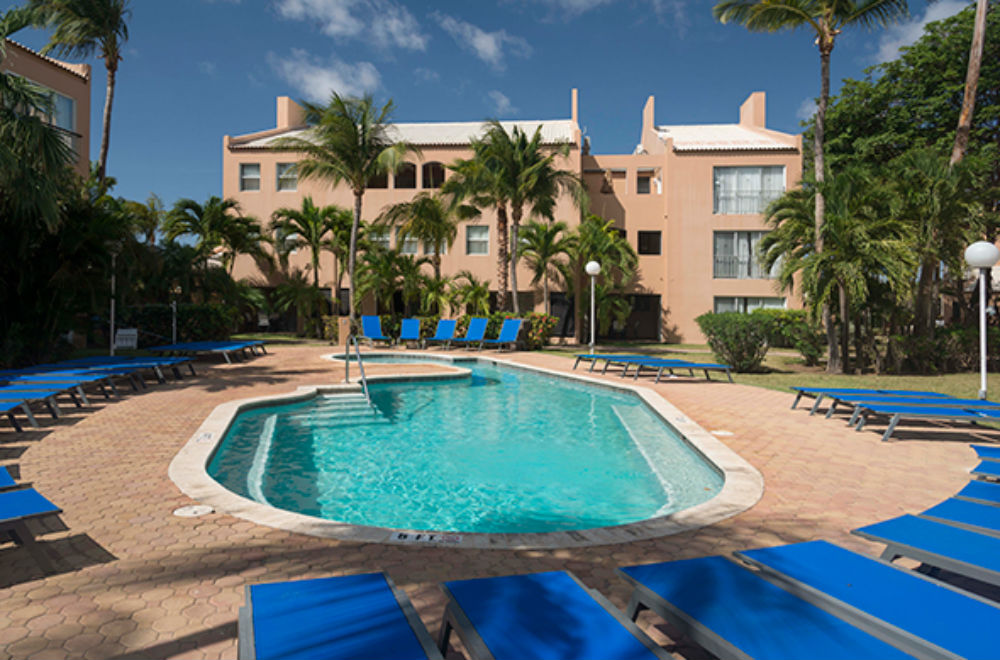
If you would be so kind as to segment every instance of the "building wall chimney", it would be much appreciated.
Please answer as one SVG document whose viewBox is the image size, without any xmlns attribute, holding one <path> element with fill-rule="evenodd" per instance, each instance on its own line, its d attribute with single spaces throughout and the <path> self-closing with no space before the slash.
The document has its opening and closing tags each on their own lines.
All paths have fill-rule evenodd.
<svg viewBox="0 0 1000 660">
<path fill-rule="evenodd" d="M 766 96 L 764 92 L 753 92 L 740 107 L 740 117 L 739 124 L 745 126 L 762 128 L 766 128 Z"/>
<path fill-rule="evenodd" d="M 283 129 L 299 127 L 305 124 L 305 110 L 288 96 L 279 96 L 277 99 L 276 122 L 276 128 Z"/>
</svg>

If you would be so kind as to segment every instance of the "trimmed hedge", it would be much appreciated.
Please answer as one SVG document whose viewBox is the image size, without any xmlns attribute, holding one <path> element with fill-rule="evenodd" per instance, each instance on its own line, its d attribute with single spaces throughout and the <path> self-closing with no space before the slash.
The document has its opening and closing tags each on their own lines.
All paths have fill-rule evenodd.
<svg viewBox="0 0 1000 660">
<path fill-rule="evenodd" d="M 771 309 L 758 309 L 751 312 L 751 317 L 767 319 L 767 340 L 769 346 L 777 348 L 795 348 L 802 356 L 806 366 L 816 366 L 824 355 L 826 344 L 823 334 L 809 320 L 807 312 L 803 310 Z"/>
<path fill-rule="evenodd" d="M 228 340 L 239 314 L 234 307 L 216 303 L 204 303 L 200 304 L 177 304 L 177 342 L 205 340 Z M 170 305 L 164 304 L 133 307 L 123 310 L 116 327 L 134 327 L 139 329 L 139 347 L 170 343 L 172 331 L 172 313 Z"/>
<path fill-rule="evenodd" d="M 717 359 L 729 365 L 737 372 L 754 372 L 762 370 L 761 366 L 768 350 L 768 338 L 773 322 L 767 316 L 757 316 L 735 312 L 706 313 L 695 319 L 707 339 L 709 345 Z"/>
</svg>

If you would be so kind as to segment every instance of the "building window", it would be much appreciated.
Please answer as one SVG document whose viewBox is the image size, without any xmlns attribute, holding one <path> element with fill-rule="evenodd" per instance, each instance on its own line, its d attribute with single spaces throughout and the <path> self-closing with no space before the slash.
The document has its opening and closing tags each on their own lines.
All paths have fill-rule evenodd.
<svg viewBox="0 0 1000 660">
<path fill-rule="evenodd" d="M 746 313 L 751 312 L 757 309 L 781 309 L 785 308 L 785 298 L 779 297 L 742 297 L 718 296 L 714 298 L 714 313 L 735 312 Z"/>
<path fill-rule="evenodd" d="M 761 231 L 716 231 L 713 238 L 713 277 L 719 279 L 769 279 L 774 276 L 759 264 L 759 243 L 761 239 L 767 232 Z"/>
<path fill-rule="evenodd" d="M 297 175 L 293 163 L 278 163 L 276 167 L 276 189 L 279 191 L 297 191 Z"/>
<path fill-rule="evenodd" d="M 445 170 L 443 165 L 439 162 L 430 162 L 422 165 L 422 187 L 426 189 L 433 189 L 440 188 L 444 181 L 445 175 Z"/>
<path fill-rule="evenodd" d="M 375 247 L 386 250 L 390 250 L 390 233 L 388 229 L 378 229 L 374 228 L 369 230 L 368 237 L 369 242 Z"/>
<path fill-rule="evenodd" d="M 375 189 L 384 189 L 388 188 L 388 175 L 383 173 L 372 176 L 366 183 L 366 188 Z"/>
<path fill-rule="evenodd" d="M 259 191 L 261 182 L 260 175 L 260 163 L 240 163 L 240 183 L 239 187 L 240 191 Z"/>
<path fill-rule="evenodd" d="M 466 227 L 466 255 L 489 255 L 489 227 L 485 226 L 476 226 L 470 225 Z"/>
<path fill-rule="evenodd" d="M 636 190 L 637 194 L 649 194 L 651 189 L 651 176 L 648 174 L 639 174 L 637 180 L 637 188 Z"/>
<path fill-rule="evenodd" d="M 394 187 L 398 189 L 412 189 L 416 188 L 416 166 L 412 163 L 404 162 L 395 175 L 395 180 Z"/>
<path fill-rule="evenodd" d="M 623 228 L 614 228 L 614 229 L 617 233 L 619 237 L 622 241 L 627 241 L 627 230 Z"/>
<path fill-rule="evenodd" d="M 419 244 L 419 239 L 410 236 L 405 238 L 401 236 L 401 228 L 397 228 L 396 233 L 396 244 L 401 254 L 408 255 L 414 255 L 418 254 Z"/>
<path fill-rule="evenodd" d="M 762 213 L 770 202 L 782 195 L 785 189 L 785 181 L 784 166 L 756 166 L 752 167 L 714 167 L 714 193 L 713 214 L 755 214 Z"/>
<path fill-rule="evenodd" d="M 423 242 L 423 253 L 426 255 L 434 255 L 434 248 L 433 244 L 427 242 Z M 439 246 L 439 250 L 438 254 L 443 255 L 447 254 L 448 245 L 447 241 L 442 241 Z"/>
<path fill-rule="evenodd" d="M 638 231 L 638 238 L 637 252 L 641 255 L 661 255 L 661 231 Z"/>
</svg>

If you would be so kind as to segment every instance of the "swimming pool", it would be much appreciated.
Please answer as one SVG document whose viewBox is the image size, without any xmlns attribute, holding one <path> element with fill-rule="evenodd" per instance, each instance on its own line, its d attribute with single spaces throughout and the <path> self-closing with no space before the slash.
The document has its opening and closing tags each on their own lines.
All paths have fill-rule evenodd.
<svg viewBox="0 0 1000 660">
<path fill-rule="evenodd" d="M 225 488 L 255 502 L 304 515 L 356 525 L 398 529 L 500 534 L 525 534 L 583 530 L 624 525 L 663 516 L 701 504 L 717 495 L 725 484 L 721 473 L 634 393 L 546 375 L 485 360 L 470 359 L 454 363 L 471 371 L 467 376 L 449 380 L 372 383 L 372 410 L 346 403 L 341 397 L 321 397 L 245 410 L 234 419 L 208 464 L 208 474 Z M 382 360 L 434 362 L 433 357 L 396 355 Z"/>
</svg>

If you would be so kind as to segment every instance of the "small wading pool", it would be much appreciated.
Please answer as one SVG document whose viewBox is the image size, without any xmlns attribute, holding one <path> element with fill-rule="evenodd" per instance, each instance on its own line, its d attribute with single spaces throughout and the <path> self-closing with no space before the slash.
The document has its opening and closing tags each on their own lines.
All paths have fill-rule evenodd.
<svg viewBox="0 0 1000 660">
<path fill-rule="evenodd" d="M 207 472 L 222 486 L 246 498 L 287 511 L 355 525 L 413 530 L 500 533 L 531 533 L 581 530 L 622 525 L 664 516 L 705 502 L 719 493 L 725 483 L 720 471 L 701 456 L 636 394 L 475 359 L 452 362 L 471 371 L 466 377 L 440 380 L 371 383 L 372 408 L 341 396 L 317 396 L 309 400 L 254 408 L 239 412 L 211 457 Z M 371 362 L 440 362 L 427 355 L 364 356 Z"/>
</svg>

